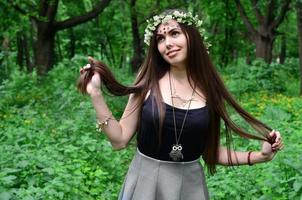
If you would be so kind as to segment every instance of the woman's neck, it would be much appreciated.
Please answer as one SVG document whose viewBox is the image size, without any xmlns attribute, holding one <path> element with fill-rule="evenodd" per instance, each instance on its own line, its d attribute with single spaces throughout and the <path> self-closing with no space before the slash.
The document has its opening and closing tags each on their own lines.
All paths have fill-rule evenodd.
<svg viewBox="0 0 302 200">
<path fill-rule="evenodd" d="M 175 66 L 170 66 L 170 75 L 174 77 L 173 78 L 180 81 L 183 80 L 187 80 L 187 74 L 186 67 L 182 66 L 183 67 Z"/>
</svg>

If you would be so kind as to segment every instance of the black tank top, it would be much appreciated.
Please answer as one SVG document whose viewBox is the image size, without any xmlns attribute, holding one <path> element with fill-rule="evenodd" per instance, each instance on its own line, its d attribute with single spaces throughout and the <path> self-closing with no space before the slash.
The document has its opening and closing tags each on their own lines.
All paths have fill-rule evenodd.
<svg viewBox="0 0 302 200">
<path fill-rule="evenodd" d="M 159 146 L 158 126 L 159 128 L 159 119 L 157 107 L 154 96 L 153 97 L 152 92 L 143 104 L 142 109 L 140 127 L 137 136 L 138 147 L 139 151 L 146 155 L 156 159 L 168 161 L 173 161 L 169 156 L 170 151 L 172 150 L 172 145 L 176 143 L 175 136 L 173 116 L 173 108 L 170 104 L 163 103 L 165 108 L 165 116 L 162 129 L 162 142 Z M 206 140 L 206 136 L 209 122 L 209 114 L 207 106 L 195 109 L 189 109 L 179 144 L 181 144 L 183 148 L 182 152 L 185 158 L 179 162 L 197 160 L 203 153 Z M 177 129 L 177 133 L 179 134 L 186 111 L 187 110 L 174 107 Z"/>
</svg>

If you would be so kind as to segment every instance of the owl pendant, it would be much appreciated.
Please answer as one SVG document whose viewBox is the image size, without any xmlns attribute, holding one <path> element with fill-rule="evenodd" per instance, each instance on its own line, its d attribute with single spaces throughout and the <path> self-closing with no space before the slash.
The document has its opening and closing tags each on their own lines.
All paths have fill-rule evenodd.
<svg viewBox="0 0 302 200">
<path fill-rule="evenodd" d="M 184 157 L 182 153 L 182 148 L 181 144 L 174 144 L 170 153 L 169 154 L 170 158 L 174 161 L 179 161 L 183 159 Z"/>
</svg>

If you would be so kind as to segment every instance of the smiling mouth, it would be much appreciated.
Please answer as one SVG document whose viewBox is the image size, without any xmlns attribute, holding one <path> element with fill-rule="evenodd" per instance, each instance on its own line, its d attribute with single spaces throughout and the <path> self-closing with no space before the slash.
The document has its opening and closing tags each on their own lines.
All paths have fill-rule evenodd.
<svg viewBox="0 0 302 200">
<path fill-rule="evenodd" d="M 167 56 L 172 55 L 174 55 L 174 53 L 180 51 L 178 50 L 174 50 L 172 51 L 171 51 L 166 54 Z"/>
</svg>

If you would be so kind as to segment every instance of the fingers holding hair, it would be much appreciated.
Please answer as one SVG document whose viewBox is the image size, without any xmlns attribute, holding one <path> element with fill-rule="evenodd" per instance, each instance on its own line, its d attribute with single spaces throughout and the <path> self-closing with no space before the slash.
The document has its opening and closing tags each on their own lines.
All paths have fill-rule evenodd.
<svg viewBox="0 0 302 200">
<path fill-rule="evenodd" d="M 270 132 L 269 136 L 273 139 L 272 141 L 273 143 L 271 144 L 273 152 L 274 151 L 278 151 L 284 148 L 284 145 L 282 141 L 281 135 L 279 131 L 274 130 Z"/>
<path fill-rule="evenodd" d="M 80 74 L 82 74 L 86 71 L 92 70 L 94 68 L 92 67 L 95 63 L 95 59 L 90 56 L 88 56 L 88 64 L 84 65 L 86 66 L 81 67 L 79 71 L 80 71 Z"/>
<path fill-rule="evenodd" d="M 97 62 L 96 61 L 93 57 L 89 56 L 87 57 L 88 59 L 88 63 L 92 65 L 93 65 Z"/>
</svg>

